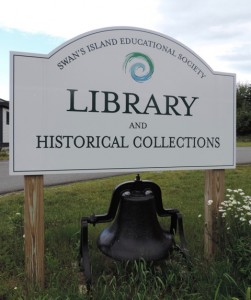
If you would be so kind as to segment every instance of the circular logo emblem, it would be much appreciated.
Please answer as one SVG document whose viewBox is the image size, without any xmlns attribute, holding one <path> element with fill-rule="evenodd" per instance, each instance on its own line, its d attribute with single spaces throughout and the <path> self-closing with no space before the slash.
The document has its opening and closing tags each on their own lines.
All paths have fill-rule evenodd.
<svg viewBox="0 0 251 300">
<path fill-rule="evenodd" d="M 130 72 L 132 79 L 140 83 L 144 82 L 150 79 L 154 71 L 154 65 L 151 59 L 146 55 L 142 53 L 138 52 L 133 52 L 129 54 L 128 54 L 123 65 L 125 72 Z"/>
</svg>

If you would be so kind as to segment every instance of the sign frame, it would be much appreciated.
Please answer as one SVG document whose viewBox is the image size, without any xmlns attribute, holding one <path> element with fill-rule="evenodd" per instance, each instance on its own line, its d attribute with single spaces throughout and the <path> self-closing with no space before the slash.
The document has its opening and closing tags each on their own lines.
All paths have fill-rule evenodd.
<svg viewBox="0 0 251 300">
<path fill-rule="evenodd" d="M 100 29 L 83 34 L 66 42 L 47 55 L 11 52 L 11 106 L 10 174 L 30 175 L 95 172 L 214 169 L 222 169 L 235 168 L 236 162 L 236 107 L 235 74 L 214 71 L 193 51 L 181 43 L 165 35 L 145 29 L 130 27 L 113 27 Z M 103 62 L 102 73 L 109 68 L 113 73 L 96 75 Z M 133 70 L 133 61 L 137 57 L 137 68 Z M 88 128 L 83 135 L 78 128 Z M 140 72 L 145 68 L 147 72 L 143 76 Z M 85 77 L 85 84 L 78 78 Z M 133 72 L 135 77 L 141 78 L 137 81 L 133 79 Z"/>
</svg>

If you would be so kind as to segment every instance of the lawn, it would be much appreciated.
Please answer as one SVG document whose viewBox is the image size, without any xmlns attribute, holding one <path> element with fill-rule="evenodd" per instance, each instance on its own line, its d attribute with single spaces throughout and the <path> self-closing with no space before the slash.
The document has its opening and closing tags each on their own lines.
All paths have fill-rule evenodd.
<svg viewBox="0 0 251 300">
<path fill-rule="evenodd" d="M 9 158 L 9 153 L 5 150 L 1 149 L 3 150 L 0 149 L 0 161 L 3 160 L 8 160 Z"/>
<path fill-rule="evenodd" d="M 251 135 L 244 135 L 246 136 L 241 136 L 237 137 L 237 147 L 250 147 L 251 145 Z"/>
<path fill-rule="evenodd" d="M 79 271 L 77 260 L 80 236 L 80 218 L 94 213 L 99 214 L 107 212 L 113 189 L 122 182 L 134 179 L 134 175 L 119 176 L 54 187 L 45 188 L 45 288 L 41 290 L 36 288 L 29 289 L 24 271 L 23 230 L 23 193 L 13 193 L 0 196 L 0 210 L 1 214 L 0 223 L 0 300 L 39 300 L 117 299 L 145 299 L 199 299 L 203 300 L 222 299 L 241 299 L 250 300 L 250 256 L 251 250 L 247 243 L 251 241 L 250 227 L 239 227 L 237 234 L 226 227 L 227 223 L 220 229 L 225 232 L 222 237 L 234 238 L 234 246 L 229 244 L 227 239 L 222 239 L 223 244 L 219 244 L 218 253 L 214 261 L 210 262 L 205 260 L 203 256 L 204 206 L 204 171 L 170 171 L 168 172 L 148 172 L 142 174 L 142 180 L 152 180 L 161 187 L 164 206 L 178 208 L 183 214 L 185 232 L 190 255 L 190 261 L 185 260 L 179 253 L 174 253 L 169 260 L 149 264 L 142 261 L 124 264 L 116 262 L 106 257 L 97 250 L 96 239 L 100 231 L 107 225 L 101 223 L 89 228 L 90 251 L 94 282 L 91 290 L 88 294 L 82 277 Z M 243 190 L 244 195 L 251 195 L 251 165 L 242 165 L 233 170 L 226 170 L 226 189 Z M 161 217 L 161 225 L 165 227 L 169 224 Z"/>
</svg>

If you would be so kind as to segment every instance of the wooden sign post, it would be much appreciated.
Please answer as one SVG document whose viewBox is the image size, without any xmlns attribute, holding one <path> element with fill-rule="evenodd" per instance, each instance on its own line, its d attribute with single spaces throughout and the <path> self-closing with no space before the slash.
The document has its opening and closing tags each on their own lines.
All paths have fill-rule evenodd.
<svg viewBox="0 0 251 300">
<path fill-rule="evenodd" d="M 224 201 L 224 197 L 225 183 L 224 185 L 225 177 L 225 170 L 207 170 L 205 174 L 205 187 L 204 198 L 205 202 L 204 206 L 205 212 L 205 218 L 204 241 L 204 254 L 207 259 L 213 258 L 216 252 L 216 243 L 218 238 L 216 229 L 217 223 L 217 218 L 219 214 L 218 210 L 221 202 Z"/>
<path fill-rule="evenodd" d="M 24 214 L 25 254 L 25 266 L 26 274 L 28 278 L 30 284 L 38 286 L 42 288 L 44 285 L 44 206 L 43 201 L 44 197 L 43 192 L 43 175 L 26 176 L 27 175 L 23 177 L 25 182 L 24 187 L 25 196 L 24 205 Z"/>
</svg>

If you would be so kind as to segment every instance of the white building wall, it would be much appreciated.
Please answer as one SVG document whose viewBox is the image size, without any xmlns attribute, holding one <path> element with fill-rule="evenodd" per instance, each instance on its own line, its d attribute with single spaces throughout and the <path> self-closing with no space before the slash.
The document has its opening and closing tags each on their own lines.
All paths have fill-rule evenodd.
<svg viewBox="0 0 251 300">
<path fill-rule="evenodd" d="M 5 108 L 3 108 L 3 143 L 9 143 L 9 125 L 7 123 L 7 112 L 9 112 L 9 109 Z"/>
</svg>

